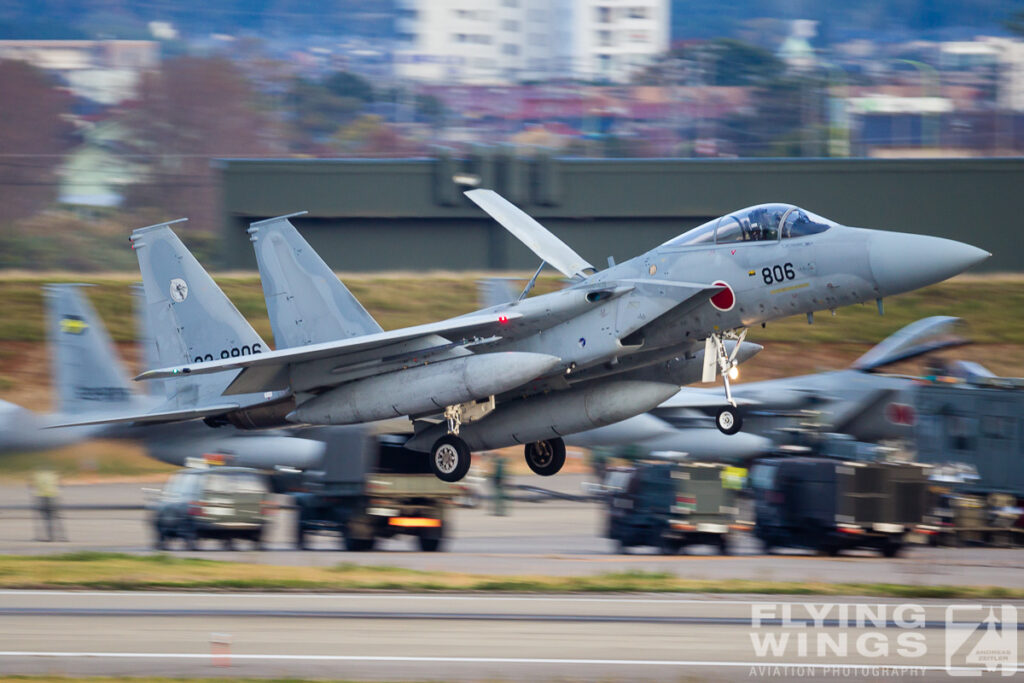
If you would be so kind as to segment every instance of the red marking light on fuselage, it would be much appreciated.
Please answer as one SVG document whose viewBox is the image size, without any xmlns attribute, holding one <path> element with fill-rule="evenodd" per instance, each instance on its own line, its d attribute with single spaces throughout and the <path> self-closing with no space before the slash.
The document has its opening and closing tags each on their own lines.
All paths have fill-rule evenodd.
<svg viewBox="0 0 1024 683">
<path fill-rule="evenodd" d="M 498 318 L 498 323 L 502 325 L 503 325 L 507 324 L 509 319 L 508 316 L 504 315 L 500 315 Z"/>
</svg>

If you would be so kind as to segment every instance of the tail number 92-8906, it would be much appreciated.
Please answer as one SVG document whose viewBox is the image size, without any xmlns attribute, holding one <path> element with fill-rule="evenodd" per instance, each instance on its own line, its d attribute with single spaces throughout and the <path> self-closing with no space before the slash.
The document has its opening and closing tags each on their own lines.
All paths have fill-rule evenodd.
<svg viewBox="0 0 1024 683">
<path fill-rule="evenodd" d="M 763 268 L 761 272 L 764 284 L 770 285 L 795 279 L 796 274 L 792 263 L 786 263 L 782 265 L 767 266 Z"/>
<path fill-rule="evenodd" d="M 250 347 L 248 344 L 241 347 L 233 347 L 230 349 L 224 349 L 220 351 L 220 358 L 224 359 L 262 353 L 261 343 L 255 343 Z M 211 361 L 215 359 L 211 353 L 204 356 L 198 355 L 194 358 L 194 362 L 198 363 L 206 361 Z"/>
</svg>

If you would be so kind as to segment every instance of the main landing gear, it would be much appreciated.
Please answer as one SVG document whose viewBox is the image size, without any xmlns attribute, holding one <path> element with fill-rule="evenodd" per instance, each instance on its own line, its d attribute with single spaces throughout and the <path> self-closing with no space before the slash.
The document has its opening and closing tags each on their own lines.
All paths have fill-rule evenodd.
<svg viewBox="0 0 1024 683">
<path fill-rule="evenodd" d="M 566 454 L 565 444 L 563 438 L 555 438 L 526 444 L 524 450 L 527 464 L 534 473 L 541 476 L 550 476 L 559 472 L 564 465 Z"/>
<path fill-rule="evenodd" d="M 464 478 L 470 469 L 472 455 L 467 443 L 458 435 L 462 420 L 461 406 L 450 406 L 445 409 L 444 416 L 447 423 L 447 434 L 436 441 L 430 450 L 430 466 L 436 477 L 447 482 L 457 482 Z"/>
<path fill-rule="evenodd" d="M 733 332 L 709 335 L 706 341 L 703 382 L 714 381 L 716 370 L 722 377 L 727 405 L 720 408 L 715 417 L 715 424 L 722 433 L 729 435 L 736 434 L 741 430 L 743 421 L 742 416 L 731 393 L 730 372 L 739 365 L 736 360 L 740 348 L 747 333 L 747 329 L 742 329 L 738 335 Z M 724 343 L 725 338 L 737 340 L 730 354 Z"/>
</svg>

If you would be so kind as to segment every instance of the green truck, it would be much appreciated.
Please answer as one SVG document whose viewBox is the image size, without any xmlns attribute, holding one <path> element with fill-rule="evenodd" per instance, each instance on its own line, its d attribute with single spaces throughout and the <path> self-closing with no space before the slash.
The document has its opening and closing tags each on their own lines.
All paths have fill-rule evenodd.
<svg viewBox="0 0 1024 683">
<path fill-rule="evenodd" d="M 908 535 L 918 533 L 927 525 L 931 499 L 928 476 L 930 468 L 916 463 L 898 462 L 845 461 L 840 459 L 799 455 L 783 450 L 778 456 L 759 460 L 751 470 L 751 488 L 754 494 L 756 521 L 754 532 L 769 553 L 778 548 L 791 547 L 812 549 L 831 556 L 850 549 L 873 549 L 890 558 L 900 553 Z"/>
<path fill-rule="evenodd" d="M 379 539 L 402 535 L 415 538 L 421 551 L 440 551 L 449 529 L 448 510 L 454 501 L 465 493 L 460 486 L 441 481 L 432 473 L 425 455 L 403 448 L 408 435 L 376 435 L 363 426 L 304 429 L 303 436 L 326 441 L 327 447 L 322 470 L 304 473 L 295 480 L 291 494 L 295 509 L 295 544 L 300 550 L 308 547 L 311 534 L 328 534 L 339 537 L 345 549 L 351 551 L 371 551 Z"/>
<path fill-rule="evenodd" d="M 607 537 L 615 541 L 621 554 L 636 546 L 654 546 L 664 554 L 677 554 L 684 546 L 709 544 L 722 554 L 730 553 L 730 532 L 744 529 L 749 526 L 738 521 L 737 491 L 739 483 L 734 468 L 715 463 L 638 462 L 634 467 L 608 469 L 605 482 L 607 509 Z"/>
</svg>

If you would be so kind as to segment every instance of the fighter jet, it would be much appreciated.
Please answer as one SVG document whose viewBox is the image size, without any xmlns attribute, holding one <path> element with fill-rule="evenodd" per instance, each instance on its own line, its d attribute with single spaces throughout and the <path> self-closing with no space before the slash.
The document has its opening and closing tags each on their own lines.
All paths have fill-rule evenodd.
<svg viewBox="0 0 1024 683">
<path fill-rule="evenodd" d="M 987 252 L 959 242 L 932 237 L 846 227 L 786 203 L 759 205 L 710 221 L 644 254 L 600 272 L 533 219 L 490 190 L 472 190 L 466 195 L 572 282 L 562 291 L 522 299 L 440 322 L 381 332 L 345 297 L 335 306 L 342 315 L 357 311 L 339 338 L 269 351 L 239 347 L 193 349 L 190 361 L 142 373 L 140 380 L 231 373 L 224 397 L 283 394 L 276 418 L 298 423 L 345 424 L 408 416 L 417 432 L 406 447 L 429 452 L 435 475 L 456 482 L 468 471 L 472 450 L 524 444 L 527 463 L 537 474 L 552 475 L 564 464 L 564 436 L 618 421 L 650 410 L 676 393 L 680 385 L 721 374 L 726 390 L 715 419 L 722 432 L 737 432 L 742 420 L 728 381 L 748 327 L 778 318 L 882 298 L 946 279 L 989 257 Z M 291 311 L 298 336 L 321 322 L 319 309 L 303 307 L 308 296 L 319 302 L 335 294 L 296 290 L 279 302 Z M 276 243 L 273 252 L 296 273 L 312 251 L 284 240 Z M 169 307 L 183 303 L 177 299 L 170 252 L 160 262 Z M 251 226 L 256 249 L 268 223 Z M 133 239 L 146 245 L 157 233 L 134 234 Z M 694 362 L 701 347 L 706 351 L 698 368 Z"/>
<path fill-rule="evenodd" d="M 50 429 L 54 425 L 123 410 L 144 410 L 148 405 L 147 401 L 133 393 L 127 374 L 123 371 L 106 329 L 93 308 L 80 292 L 80 285 L 54 284 L 45 287 L 47 337 L 51 353 L 51 373 L 56 394 L 56 412 L 41 414 L 5 401 L 0 401 L 0 453 L 41 451 L 68 445 L 90 438 L 101 438 L 116 430 L 107 425 L 82 426 L 63 429 Z"/>
</svg>

